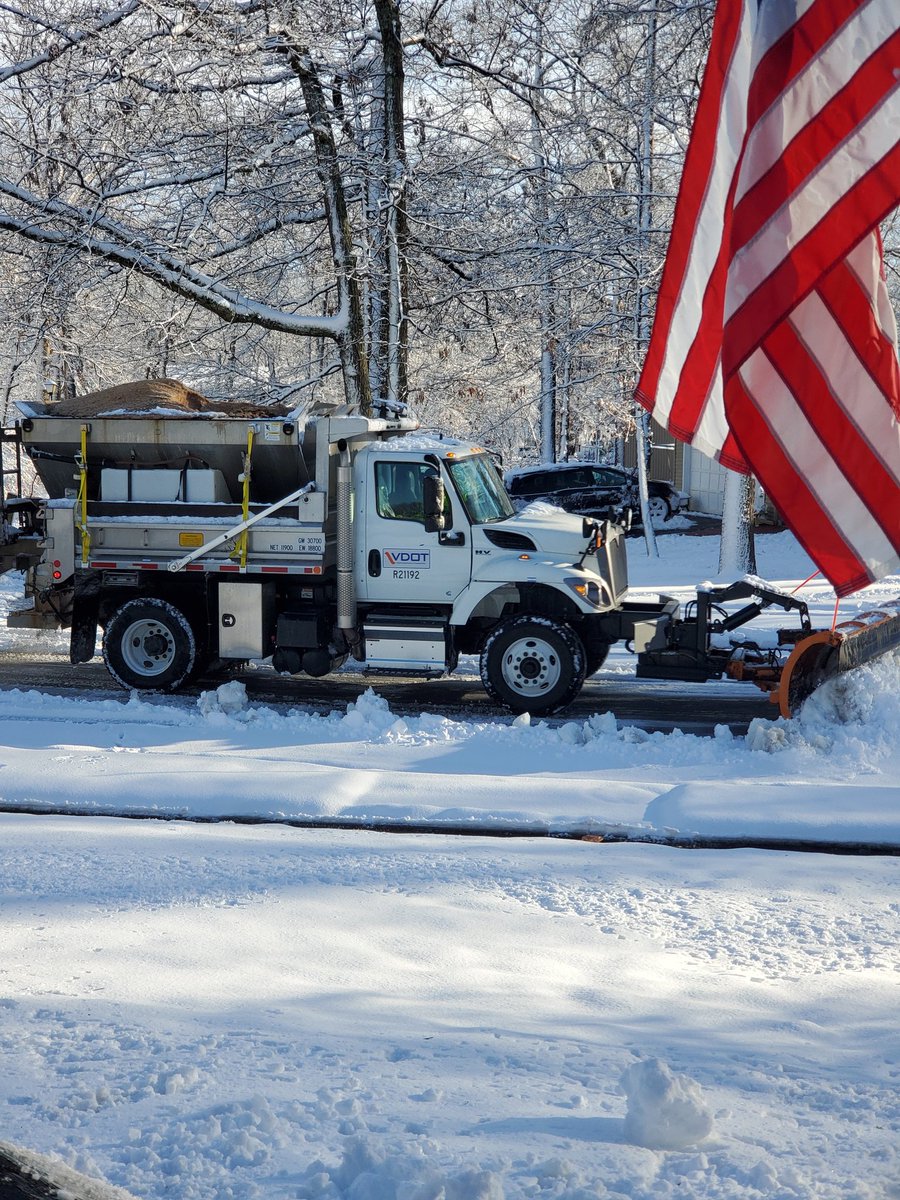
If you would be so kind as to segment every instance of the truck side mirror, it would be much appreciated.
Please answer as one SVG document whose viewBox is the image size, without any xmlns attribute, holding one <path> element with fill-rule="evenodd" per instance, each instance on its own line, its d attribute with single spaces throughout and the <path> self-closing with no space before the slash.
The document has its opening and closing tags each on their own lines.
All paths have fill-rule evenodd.
<svg viewBox="0 0 900 1200">
<path fill-rule="evenodd" d="M 446 523 L 444 512 L 445 496 L 445 489 L 443 481 L 438 471 L 429 471 L 424 475 L 423 484 L 424 514 L 425 532 L 438 532 L 444 530 Z"/>
</svg>

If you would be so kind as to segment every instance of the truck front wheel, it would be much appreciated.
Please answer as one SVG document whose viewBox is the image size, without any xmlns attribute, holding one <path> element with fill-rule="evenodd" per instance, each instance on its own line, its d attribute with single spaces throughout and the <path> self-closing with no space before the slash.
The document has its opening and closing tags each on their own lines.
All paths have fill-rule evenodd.
<svg viewBox="0 0 900 1200">
<path fill-rule="evenodd" d="M 612 643 L 600 642 L 592 644 L 585 644 L 585 658 L 586 662 L 585 679 L 593 676 L 604 664 L 608 656 Z"/>
<path fill-rule="evenodd" d="M 138 598 L 126 602 L 113 614 L 106 627 L 103 649 L 104 660 L 111 675 L 126 689 L 174 691 L 188 680 L 198 662 L 198 648 L 192 627 L 182 612 L 164 600 L 153 598 Z"/>
<path fill-rule="evenodd" d="M 489 636 L 481 654 L 480 671 L 485 689 L 492 698 L 513 711 L 544 715 L 558 711 L 570 703 L 581 689 L 585 676 L 586 663 L 584 647 L 579 637 L 570 626 L 552 619 L 520 614 L 502 621 Z"/>
</svg>

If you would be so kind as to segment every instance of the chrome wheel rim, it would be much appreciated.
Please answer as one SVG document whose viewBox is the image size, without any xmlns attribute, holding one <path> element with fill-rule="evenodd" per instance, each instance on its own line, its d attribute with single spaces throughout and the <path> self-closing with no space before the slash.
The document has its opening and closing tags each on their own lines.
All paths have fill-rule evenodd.
<svg viewBox="0 0 900 1200">
<path fill-rule="evenodd" d="M 176 652 L 175 640 L 169 628 L 158 620 L 144 618 L 134 622 L 127 627 L 121 638 L 121 650 L 124 663 L 133 673 L 147 677 L 157 677 L 170 668 L 174 661 Z"/>
<path fill-rule="evenodd" d="M 507 686 L 518 695 L 531 696 L 548 692 L 557 685 L 561 677 L 562 669 L 559 654 L 548 641 L 534 637 L 516 639 L 505 651 L 502 663 L 502 677 Z"/>
</svg>

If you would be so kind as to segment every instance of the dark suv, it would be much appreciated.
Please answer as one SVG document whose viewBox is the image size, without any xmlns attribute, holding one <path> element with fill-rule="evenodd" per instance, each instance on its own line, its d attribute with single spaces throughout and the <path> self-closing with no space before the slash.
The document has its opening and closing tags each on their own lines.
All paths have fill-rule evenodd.
<svg viewBox="0 0 900 1200">
<path fill-rule="evenodd" d="M 635 524 L 640 520 L 637 473 L 620 467 L 576 462 L 568 462 L 513 470 L 506 474 L 505 481 L 510 496 L 518 508 L 538 499 L 546 501 L 578 515 L 595 516 L 619 515 L 631 507 Z M 687 507 L 689 497 L 668 482 L 651 479 L 648 483 L 650 516 L 655 524 L 666 520 Z"/>
</svg>

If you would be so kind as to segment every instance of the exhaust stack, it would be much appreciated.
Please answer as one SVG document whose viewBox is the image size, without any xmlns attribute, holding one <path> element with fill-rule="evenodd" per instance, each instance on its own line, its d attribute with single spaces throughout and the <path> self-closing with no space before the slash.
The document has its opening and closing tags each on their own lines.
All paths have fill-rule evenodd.
<svg viewBox="0 0 900 1200">
<path fill-rule="evenodd" d="M 339 458 L 336 483 L 337 513 L 337 628 L 346 631 L 355 630 L 357 622 L 356 615 L 356 600 L 353 575 L 354 562 L 353 547 L 353 498 L 351 458 L 347 441 L 343 438 L 338 442 Z M 351 643 L 356 639 L 348 638 Z"/>
</svg>

